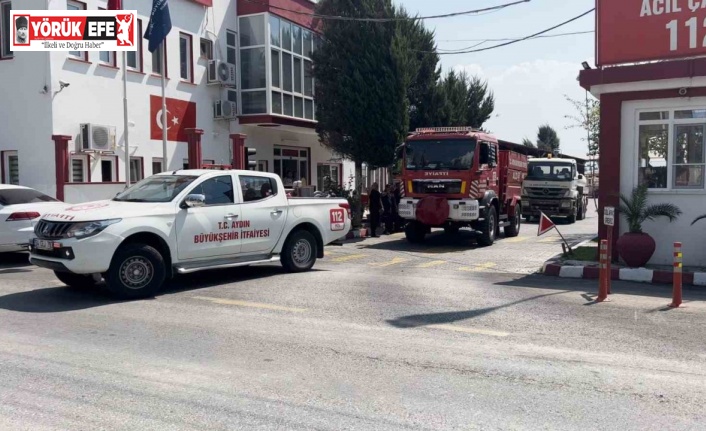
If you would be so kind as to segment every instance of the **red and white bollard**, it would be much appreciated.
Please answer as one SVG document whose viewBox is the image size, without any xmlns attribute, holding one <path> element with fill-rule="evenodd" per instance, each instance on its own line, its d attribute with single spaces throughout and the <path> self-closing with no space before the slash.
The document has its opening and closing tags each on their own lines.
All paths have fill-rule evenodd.
<svg viewBox="0 0 706 431">
<path fill-rule="evenodd" d="M 683 256 L 681 246 L 683 245 L 679 242 L 675 242 L 674 245 L 673 282 L 673 296 L 672 303 L 668 306 L 674 308 L 678 308 L 682 303 L 682 273 L 683 261 L 682 263 Z"/>
<path fill-rule="evenodd" d="M 608 247 L 607 240 L 601 240 L 600 243 L 599 275 L 599 293 L 596 302 L 603 302 L 607 300 L 608 292 L 608 284 L 610 279 L 610 275 L 608 272 Z"/>
</svg>

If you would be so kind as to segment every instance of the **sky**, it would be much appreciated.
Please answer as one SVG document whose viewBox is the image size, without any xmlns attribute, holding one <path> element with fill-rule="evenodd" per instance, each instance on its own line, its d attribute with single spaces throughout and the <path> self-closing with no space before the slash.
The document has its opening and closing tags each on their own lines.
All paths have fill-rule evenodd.
<svg viewBox="0 0 706 431">
<path fill-rule="evenodd" d="M 465 70 L 486 80 L 496 99 L 495 111 L 484 127 L 501 139 L 519 143 L 526 137 L 536 143 L 537 128 L 546 123 L 556 130 L 560 138 L 562 153 L 585 158 L 587 151 L 584 128 L 566 128 L 574 123 L 564 116 L 578 114 L 564 96 L 585 101 L 586 93 L 579 85 L 577 79 L 583 60 L 594 66 L 595 50 L 594 33 L 561 37 L 534 39 L 483 52 L 441 56 L 441 64 L 444 72 L 451 70 Z M 546 29 L 586 12 L 595 7 L 595 0 L 532 0 L 491 13 L 425 20 L 426 27 L 435 31 L 438 50 L 457 50 L 477 44 L 476 39 L 520 38 Z M 513 0 L 393 0 L 402 5 L 413 15 L 426 16 L 490 7 L 513 2 Z M 551 34 L 595 30 L 595 12 L 548 33 Z M 494 45 L 500 42 L 489 42 L 475 49 Z"/>
</svg>

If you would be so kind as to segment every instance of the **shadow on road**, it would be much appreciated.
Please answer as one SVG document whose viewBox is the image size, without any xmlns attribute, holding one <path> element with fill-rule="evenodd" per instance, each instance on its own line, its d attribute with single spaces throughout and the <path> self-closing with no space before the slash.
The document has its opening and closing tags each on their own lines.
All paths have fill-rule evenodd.
<svg viewBox="0 0 706 431">
<path fill-rule="evenodd" d="M 549 296 L 557 295 L 570 292 L 570 291 L 557 292 L 539 295 L 524 299 L 493 307 L 489 307 L 464 311 L 448 312 L 425 314 L 412 315 L 400 317 L 395 319 L 385 321 L 392 326 L 399 328 L 414 328 L 422 326 L 438 324 L 446 324 L 474 318 L 505 308 L 526 302 Z"/>
<path fill-rule="evenodd" d="M 31 266 L 29 262 L 29 257 L 28 253 L 20 252 L 15 253 L 0 253 L 0 269 L 5 268 L 13 268 Z"/>
<path fill-rule="evenodd" d="M 366 244 L 356 247 L 359 249 L 366 249 L 411 252 L 431 254 L 438 253 L 449 253 L 466 251 L 480 248 L 476 242 L 476 235 L 468 230 L 462 230 L 455 234 L 447 234 L 441 231 L 432 233 L 427 235 L 423 243 L 417 244 L 413 244 L 409 242 L 403 237 L 391 238 L 386 241 L 373 244 Z M 497 241 L 502 241 L 502 235 Z M 384 236 L 381 238 L 390 238 Z"/>
<path fill-rule="evenodd" d="M 29 313 L 56 313 L 80 310 L 108 305 L 114 303 L 121 302 L 108 296 L 101 289 L 91 289 L 81 290 L 62 286 L 58 287 L 41 288 L 29 291 L 19 292 L 0 297 L 0 308 L 5 310 Z"/>
</svg>

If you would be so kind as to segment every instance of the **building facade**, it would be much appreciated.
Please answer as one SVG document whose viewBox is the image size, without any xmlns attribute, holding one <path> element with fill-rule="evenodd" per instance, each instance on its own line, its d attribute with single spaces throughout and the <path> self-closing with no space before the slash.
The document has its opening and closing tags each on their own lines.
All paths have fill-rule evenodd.
<svg viewBox="0 0 706 431">
<path fill-rule="evenodd" d="M 145 38 L 139 38 L 137 51 L 127 53 L 128 149 L 126 157 L 124 133 L 122 52 L 10 52 L 10 9 L 46 10 L 105 9 L 108 0 L 0 0 L 0 95 L 0 145 L 2 182 L 29 186 L 72 203 L 111 197 L 125 187 L 125 163 L 129 163 L 131 183 L 157 172 L 189 167 L 187 128 L 200 129 L 202 164 L 231 165 L 233 160 L 232 134 L 245 135 L 245 146 L 256 149 L 257 170 L 279 173 L 289 188 L 298 180 L 322 189 L 326 175 L 338 182 L 346 182 L 354 173 L 353 165 L 322 146 L 315 132 L 314 82 L 311 72 L 311 55 L 317 47 L 316 24 L 307 13 L 313 12 L 315 4 L 308 0 L 233 1 L 223 0 L 170 0 L 169 5 L 172 27 L 165 46 L 150 54 Z M 123 0 L 124 10 L 138 10 L 138 31 L 141 37 L 148 26 L 151 1 Z M 161 112 L 162 74 L 165 78 L 167 109 L 167 162 L 163 158 Z M 62 163 L 51 136 L 69 136 L 63 179 L 56 163 Z"/>
</svg>

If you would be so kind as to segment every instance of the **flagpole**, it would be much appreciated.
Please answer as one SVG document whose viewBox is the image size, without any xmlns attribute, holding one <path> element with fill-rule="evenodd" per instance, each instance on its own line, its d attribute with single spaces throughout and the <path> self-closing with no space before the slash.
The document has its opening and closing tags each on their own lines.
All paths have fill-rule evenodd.
<svg viewBox="0 0 706 431">
<path fill-rule="evenodd" d="M 167 124 L 165 87 L 166 61 L 166 35 L 165 38 L 162 42 L 162 71 L 161 75 L 162 107 L 162 137 L 163 167 L 163 171 L 167 171 L 169 166 L 167 152 Z"/>
<path fill-rule="evenodd" d="M 129 144 L 128 119 L 127 85 L 127 70 L 126 53 L 124 50 L 122 54 L 123 82 L 123 94 L 124 116 L 124 134 L 125 156 L 125 188 L 130 187 L 130 167 Z"/>
</svg>

